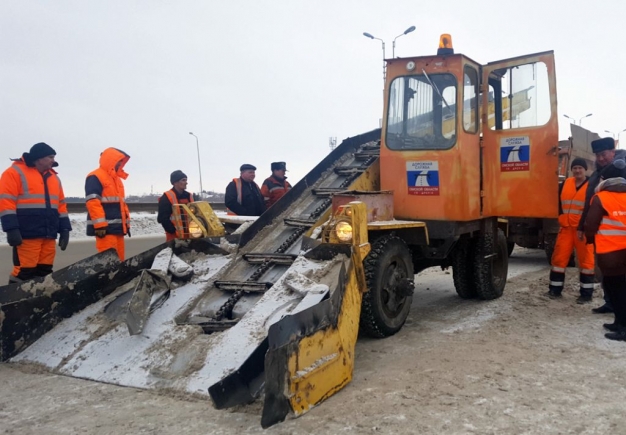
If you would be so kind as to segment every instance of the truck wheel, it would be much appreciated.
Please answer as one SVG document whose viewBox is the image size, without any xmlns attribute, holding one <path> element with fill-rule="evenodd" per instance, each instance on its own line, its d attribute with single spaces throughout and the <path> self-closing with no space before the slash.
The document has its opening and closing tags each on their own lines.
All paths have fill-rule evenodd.
<svg viewBox="0 0 626 435">
<path fill-rule="evenodd" d="M 551 259 L 554 252 L 556 241 L 556 235 L 549 234 L 544 236 L 544 250 L 547 258 L 548 264 L 551 264 Z"/>
<path fill-rule="evenodd" d="M 485 233 L 478 237 L 473 254 L 473 263 L 477 294 L 480 299 L 489 300 L 499 298 L 503 293 L 507 278 L 508 270 L 508 261 L 506 237 L 502 231 L 498 229 L 496 235 L 490 232 Z"/>
<path fill-rule="evenodd" d="M 515 246 L 515 243 L 513 242 L 507 242 L 507 252 L 509 257 L 511 256 Z"/>
<path fill-rule="evenodd" d="M 459 296 L 464 299 L 471 299 L 476 297 L 477 293 L 472 264 L 472 258 L 473 240 L 468 238 L 461 238 L 457 243 L 454 255 L 452 257 L 453 280 L 456 291 Z"/>
<path fill-rule="evenodd" d="M 409 313 L 412 301 L 414 272 L 411 253 L 403 240 L 394 236 L 386 236 L 375 241 L 372 245 L 371 251 L 364 260 L 365 273 L 368 291 L 363 294 L 362 307 L 360 318 L 360 330 L 370 337 L 381 338 L 391 336 L 400 330 L 404 324 Z"/>
</svg>

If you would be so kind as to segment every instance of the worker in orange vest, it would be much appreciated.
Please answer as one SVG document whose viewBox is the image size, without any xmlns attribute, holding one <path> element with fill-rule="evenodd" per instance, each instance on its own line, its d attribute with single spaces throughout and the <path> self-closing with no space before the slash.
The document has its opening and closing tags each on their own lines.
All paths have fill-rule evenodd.
<svg viewBox="0 0 626 435">
<path fill-rule="evenodd" d="M 592 245 L 587 244 L 585 240 L 580 240 L 577 233 L 579 223 L 585 204 L 585 200 L 588 183 L 588 177 L 586 176 L 587 164 L 584 159 L 576 158 L 571 162 L 572 177 L 567 178 L 563 184 L 560 195 L 560 210 L 559 221 L 560 227 L 551 261 L 550 279 L 548 296 L 552 298 L 561 298 L 565 277 L 565 271 L 572 254 L 575 248 L 579 266 L 580 295 L 577 299 L 577 303 L 581 304 L 591 302 L 594 288 L 595 275 L 594 270 L 594 253 Z"/>
<path fill-rule="evenodd" d="M 188 232 L 188 216 L 177 207 L 173 206 L 177 204 L 187 204 L 193 202 L 193 195 L 186 190 L 188 182 L 187 175 L 180 170 L 176 170 L 170 174 L 170 181 L 173 187 L 162 195 L 159 201 L 157 220 L 164 228 L 166 235 L 166 241 L 168 242 L 177 238 L 182 239 L 187 238 Z"/>
<path fill-rule="evenodd" d="M 611 332 L 604 335 L 611 340 L 626 341 L 626 183 L 624 167 L 626 163 L 621 159 L 621 169 L 617 164 L 617 160 L 602 171 L 602 176 L 604 180 L 599 183 L 595 194 L 592 198 L 585 224 L 585 233 L 589 243 L 594 243 L 597 256 L 597 263 L 603 275 L 602 284 L 611 302 L 615 318 L 614 322 L 602 325 Z"/>
<path fill-rule="evenodd" d="M 286 173 L 286 162 L 272 162 L 271 167 L 272 175 L 266 179 L 264 181 L 261 188 L 261 192 L 264 198 L 267 209 L 274 204 L 293 187 L 290 184 L 286 179 L 285 173 Z"/>
<path fill-rule="evenodd" d="M 243 164 L 240 168 L 240 178 L 235 178 L 227 185 L 225 193 L 225 204 L 230 215 L 249 216 L 260 216 L 266 209 L 264 200 L 258 185 L 254 182 L 256 167 L 250 164 Z"/>
<path fill-rule="evenodd" d="M 7 242 L 13 249 L 13 268 L 8 284 L 17 283 L 46 275 L 52 272 L 56 251 L 56 238 L 59 233 L 59 247 L 64 251 L 68 245 L 71 227 L 63 190 L 60 179 L 52 168 L 59 165 L 55 160 L 56 151 L 46 143 L 37 143 L 19 159 L 12 159 L 13 163 L 0 177 L 0 219 L 2 228 L 7 234 Z"/>
<path fill-rule="evenodd" d="M 96 250 L 101 252 L 111 248 L 115 249 L 120 260 L 125 260 L 125 254 L 124 235 L 130 236 L 130 215 L 128 207 L 125 201 L 125 194 L 123 182 L 129 175 L 123 170 L 130 157 L 127 153 L 115 148 L 107 148 L 101 153 L 99 161 L 99 168 L 88 174 L 85 185 L 86 205 L 88 213 L 87 218 L 87 236 L 96 236 Z"/>
</svg>

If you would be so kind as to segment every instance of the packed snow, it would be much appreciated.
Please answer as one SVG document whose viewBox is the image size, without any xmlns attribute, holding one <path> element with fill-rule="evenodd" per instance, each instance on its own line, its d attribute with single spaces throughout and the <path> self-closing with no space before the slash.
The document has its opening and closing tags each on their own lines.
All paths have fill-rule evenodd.
<svg viewBox="0 0 626 435">
<path fill-rule="evenodd" d="M 152 212 L 131 212 L 131 219 L 130 224 L 132 236 L 153 236 L 162 235 L 164 231 L 162 227 L 157 221 L 157 214 Z M 86 235 L 86 213 L 74 213 L 69 215 L 72 227 L 71 240 L 85 239 L 90 237 Z M 0 243 L 6 243 L 6 234 L 3 230 L 0 234 Z M 226 216 L 226 213 L 221 211 L 215 211 L 219 217 Z M 239 217 L 240 219 L 247 217 Z"/>
</svg>

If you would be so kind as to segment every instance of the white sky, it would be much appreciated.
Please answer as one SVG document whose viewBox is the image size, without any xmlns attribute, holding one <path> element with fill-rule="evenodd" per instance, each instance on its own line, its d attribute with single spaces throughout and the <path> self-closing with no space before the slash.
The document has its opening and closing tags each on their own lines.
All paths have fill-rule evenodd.
<svg viewBox="0 0 626 435">
<path fill-rule="evenodd" d="M 61 1 L 0 0 L 0 155 L 4 168 L 36 142 L 43 141 L 56 148 L 60 174 L 67 196 L 82 196 L 85 175 L 97 167 L 100 152 L 111 145 L 130 153 L 126 194 L 159 193 L 169 188 L 169 173 L 180 168 L 189 176 L 190 190 L 199 191 L 196 144 L 190 130 L 199 137 L 204 189 L 222 191 L 243 162 L 257 165 L 257 183 L 269 175 L 271 161 L 286 161 L 291 182 L 296 182 L 329 152 L 328 138 L 335 135 L 338 140 L 377 128 L 382 112 L 382 52 L 380 42 L 363 37 L 365 31 L 385 40 L 387 57 L 391 57 L 392 39 L 413 24 L 417 30 L 396 40 L 396 57 L 435 54 L 440 33 L 451 33 L 455 50 L 481 63 L 547 50 L 555 50 L 561 139 L 569 137 L 569 121 L 563 114 L 578 118 L 594 113 L 581 124 L 601 135 L 626 129 L 623 106 L 626 101 L 624 42 L 626 3 L 611 0 L 558 2 L 546 0 L 506 1 L 326 0 L 307 2 L 292 0 L 252 1 L 131 1 Z"/>
</svg>

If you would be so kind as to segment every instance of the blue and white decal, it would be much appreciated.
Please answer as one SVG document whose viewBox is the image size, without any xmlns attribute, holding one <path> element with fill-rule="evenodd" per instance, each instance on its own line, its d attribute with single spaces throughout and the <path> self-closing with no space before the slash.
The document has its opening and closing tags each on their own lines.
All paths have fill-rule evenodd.
<svg viewBox="0 0 626 435">
<path fill-rule="evenodd" d="M 406 162 L 407 173 L 408 195 L 436 196 L 440 194 L 439 185 L 439 176 L 438 161 L 412 161 Z"/>
<path fill-rule="evenodd" d="M 528 136 L 522 136 L 520 137 L 509 137 L 501 139 L 500 148 L 500 154 L 501 172 L 525 171 L 529 171 L 530 167 L 530 141 Z"/>
</svg>

